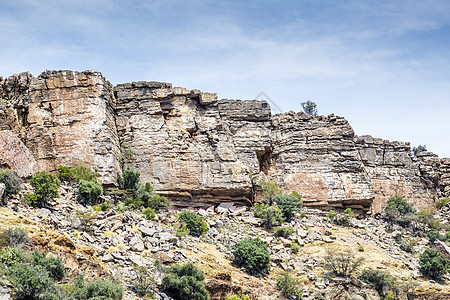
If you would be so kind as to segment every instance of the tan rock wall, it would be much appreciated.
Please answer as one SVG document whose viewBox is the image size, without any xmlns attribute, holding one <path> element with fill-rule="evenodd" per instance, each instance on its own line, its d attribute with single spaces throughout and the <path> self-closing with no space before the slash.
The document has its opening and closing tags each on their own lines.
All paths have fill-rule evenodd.
<svg viewBox="0 0 450 300">
<path fill-rule="evenodd" d="M 111 85 L 99 72 L 89 71 L 81 72 L 63 71 L 42 73 L 38 78 L 33 78 L 29 88 L 27 127 L 25 143 L 34 154 L 40 170 L 55 171 L 59 165 L 73 166 L 78 165 L 90 166 L 100 174 L 100 183 L 112 185 L 116 183 L 116 175 L 119 170 L 118 157 L 119 148 L 114 116 L 114 99 Z"/>
<path fill-rule="evenodd" d="M 0 167 L 7 167 L 15 170 L 17 174 L 21 177 L 31 177 L 34 173 L 38 171 L 38 167 L 33 155 L 30 151 L 17 136 L 10 131 L 0 131 Z"/>
<path fill-rule="evenodd" d="M 175 87 L 168 83 L 152 82 L 138 82 L 122 84 L 114 87 L 98 72 L 48 71 L 35 78 L 26 72 L 0 80 L 0 165 L 13 167 L 26 177 L 35 169 L 55 171 L 58 165 L 74 166 L 79 164 L 91 167 L 100 174 L 101 184 L 116 185 L 116 175 L 123 167 L 130 166 L 141 173 L 141 180 L 150 182 L 157 190 L 184 205 L 207 205 L 213 202 L 229 201 L 249 203 L 254 199 L 255 185 L 262 180 L 276 180 L 287 191 L 295 190 L 302 194 L 306 205 L 329 209 L 350 207 L 365 211 L 380 211 L 388 198 L 393 195 L 402 195 L 420 207 L 432 207 L 440 197 L 450 197 L 450 159 L 440 159 L 434 154 L 427 152 L 413 156 L 407 143 L 391 142 L 366 136 L 355 136 L 352 128 L 344 118 L 335 116 L 313 116 L 292 112 L 271 116 L 269 104 L 260 101 L 218 100 L 216 94 Z"/>
<path fill-rule="evenodd" d="M 133 153 L 132 158 L 124 161 L 125 166 L 130 166 L 141 173 L 141 180 L 150 182 L 160 193 L 183 200 L 186 204 L 213 201 L 234 201 L 250 203 L 252 187 L 248 170 L 259 173 L 259 162 L 256 153 L 269 145 L 269 125 L 270 109 L 267 103 L 254 101 L 217 100 L 215 94 L 201 93 L 195 90 L 191 91 L 181 88 L 172 88 L 171 84 L 150 82 L 137 82 L 115 86 L 115 94 L 118 100 L 116 110 L 116 124 L 123 148 L 129 148 Z"/>
<path fill-rule="evenodd" d="M 397 142 L 392 142 L 385 140 L 373 138 L 370 136 L 359 136 L 354 139 L 366 171 L 371 181 L 374 190 L 375 196 L 373 204 L 373 210 L 377 212 L 381 211 L 387 200 L 390 197 L 397 195 L 405 198 L 415 204 L 417 209 L 433 207 L 439 196 L 436 182 L 430 181 L 432 174 L 433 154 L 426 160 L 424 155 L 422 158 L 415 158 L 411 153 L 411 149 L 409 143 Z M 429 174 L 427 172 L 428 167 L 432 168 L 428 170 Z"/>
<path fill-rule="evenodd" d="M 321 116 L 312 116 L 301 113 L 291 113 L 277 115 L 273 116 L 273 129 L 271 134 L 273 147 L 273 165 L 268 172 L 268 177 L 274 179 L 290 191 L 294 190 L 302 194 L 305 205 L 325 207 L 351 207 L 365 211 L 369 210 L 374 196 L 374 192 L 370 180 L 365 171 L 354 142 L 354 131 L 344 118 L 331 115 L 327 117 Z"/>
</svg>

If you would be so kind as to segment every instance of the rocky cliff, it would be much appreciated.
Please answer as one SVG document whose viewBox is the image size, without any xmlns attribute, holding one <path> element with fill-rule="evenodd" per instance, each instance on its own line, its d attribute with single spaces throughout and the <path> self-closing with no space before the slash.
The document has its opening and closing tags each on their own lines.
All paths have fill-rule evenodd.
<svg viewBox="0 0 450 300">
<path fill-rule="evenodd" d="M 432 207 L 438 198 L 450 196 L 450 161 L 428 152 L 413 156 L 408 143 L 392 142 L 367 136 L 356 136 L 352 128 L 344 118 L 335 116 L 313 116 L 292 112 L 272 116 L 269 105 L 263 101 L 218 100 L 216 94 L 175 87 L 168 83 L 152 82 L 138 82 L 122 84 L 113 87 L 99 72 L 47 71 L 36 78 L 24 73 L 0 80 L 0 164 L 21 170 L 22 177 L 28 176 L 37 169 L 55 171 L 58 165 L 84 165 L 93 167 L 100 175 L 100 181 L 105 185 L 116 185 L 116 174 L 128 165 L 140 172 L 142 180 L 150 182 L 156 190 L 187 206 L 227 201 L 251 203 L 258 192 L 257 183 L 262 180 L 275 180 L 287 190 L 295 190 L 304 196 L 305 204 L 309 206 L 345 208 L 350 207 L 364 211 L 379 211 L 389 196 L 402 195 L 421 207 Z"/>
</svg>

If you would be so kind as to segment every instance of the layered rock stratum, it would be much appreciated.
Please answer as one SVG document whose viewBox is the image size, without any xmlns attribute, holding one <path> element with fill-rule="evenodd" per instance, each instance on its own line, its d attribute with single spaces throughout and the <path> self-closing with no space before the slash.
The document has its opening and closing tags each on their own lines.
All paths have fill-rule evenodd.
<svg viewBox="0 0 450 300">
<path fill-rule="evenodd" d="M 182 88 L 159 82 L 134 82 L 113 86 L 97 71 L 46 71 L 37 77 L 24 73 L 0 79 L 0 165 L 12 168 L 25 178 L 38 170 L 55 171 L 59 165 L 86 165 L 100 174 L 99 181 L 107 187 L 117 185 L 117 174 L 128 166 L 140 172 L 142 181 L 150 182 L 158 192 L 185 206 L 203 206 L 220 202 L 253 203 L 258 197 L 258 183 L 267 180 L 275 180 L 287 191 L 294 190 L 303 195 L 305 205 L 329 209 L 350 207 L 364 212 L 379 212 L 390 195 L 399 195 L 407 198 L 419 208 L 431 208 L 440 197 L 450 197 L 450 159 L 442 159 L 429 152 L 412 155 L 409 143 L 393 142 L 368 136 L 357 136 L 346 119 L 336 116 L 313 116 L 294 112 L 272 115 L 269 104 L 263 101 L 218 99 L 216 94 Z"/>
</svg>

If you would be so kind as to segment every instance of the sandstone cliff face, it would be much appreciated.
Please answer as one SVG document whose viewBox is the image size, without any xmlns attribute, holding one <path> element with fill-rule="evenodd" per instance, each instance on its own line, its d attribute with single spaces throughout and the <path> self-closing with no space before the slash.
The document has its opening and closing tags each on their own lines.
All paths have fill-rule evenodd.
<svg viewBox="0 0 450 300">
<path fill-rule="evenodd" d="M 79 164 L 93 167 L 100 175 L 100 181 L 104 184 L 116 184 L 116 174 L 119 169 L 118 160 L 118 141 L 113 110 L 114 102 L 111 84 L 98 72 L 48 71 L 33 79 L 28 73 L 23 73 L 18 76 L 13 76 L 4 81 L 2 85 L 2 92 L 5 111 L 2 115 L 0 128 L 9 130 L 20 135 L 25 144 L 33 153 L 40 170 L 55 171 L 58 165 L 64 165 L 71 166 Z"/>
<path fill-rule="evenodd" d="M 431 153 L 420 153 L 416 159 L 412 154 L 409 143 L 395 142 L 373 138 L 370 136 L 359 136 L 355 138 L 355 143 L 364 166 L 373 187 L 375 195 L 373 206 L 374 211 L 380 211 L 388 198 L 394 195 L 406 197 L 410 201 L 414 203 L 417 208 L 427 208 L 432 207 L 440 195 L 438 187 L 439 175 L 436 171 L 436 167 L 439 163 L 437 156 Z"/>
<path fill-rule="evenodd" d="M 370 179 L 365 170 L 354 142 L 354 132 L 348 122 L 343 118 L 332 115 L 325 117 L 321 116 L 317 117 L 304 114 L 305 113 L 290 113 L 273 116 L 272 142 L 274 146 L 273 151 L 273 164 L 268 173 L 269 177 L 281 183 L 289 190 L 294 190 L 302 194 L 306 205 L 326 207 L 350 207 L 367 211 L 371 206 L 374 194 Z"/>
<path fill-rule="evenodd" d="M 0 145 L 0 164 L 24 170 L 21 176 L 29 176 L 35 169 L 55 171 L 58 165 L 73 166 L 79 164 L 91 167 L 100 174 L 100 182 L 106 185 L 116 185 L 116 174 L 128 165 L 140 172 L 142 181 L 148 181 L 160 192 L 185 205 L 193 205 L 227 201 L 250 203 L 255 199 L 256 184 L 262 180 L 275 180 L 288 191 L 295 190 L 304 196 L 305 205 L 327 208 L 352 208 L 364 211 L 379 211 L 390 196 L 399 195 L 407 197 L 419 207 L 432 207 L 437 198 L 450 196 L 450 159 L 441 159 L 429 152 L 413 156 L 407 143 L 391 142 L 366 136 L 356 136 L 345 118 L 334 116 L 313 116 L 292 112 L 271 116 L 269 104 L 260 101 L 218 100 L 216 94 L 175 87 L 168 83 L 152 82 L 138 82 L 121 84 L 114 87 L 98 72 L 47 71 L 36 78 L 25 72 L 0 80 L 0 129 L 3 133 Z M 12 141 L 12 136 L 21 138 L 22 144 Z M 19 168 L 17 161 L 27 161 Z"/>
<path fill-rule="evenodd" d="M 142 180 L 150 182 L 159 192 L 175 198 L 197 202 L 220 201 L 234 201 L 251 203 L 252 195 L 252 187 L 249 170 L 255 173 L 259 173 L 259 163 L 257 154 L 269 146 L 269 128 L 270 109 L 266 102 L 248 101 L 217 101 L 216 94 L 202 93 L 181 88 L 172 88 L 171 84 L 148 82 L 138 82 L 115 86 L 115 94 L 117 99 L 116 122 L 122 148 L 131 149 L 134 153 L 124 163 L 139 171 Z"/>
</svg>

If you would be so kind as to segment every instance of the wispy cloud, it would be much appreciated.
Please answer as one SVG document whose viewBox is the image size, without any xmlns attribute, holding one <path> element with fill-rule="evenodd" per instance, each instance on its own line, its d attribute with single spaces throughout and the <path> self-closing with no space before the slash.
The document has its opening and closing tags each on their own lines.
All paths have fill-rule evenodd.
<svg viewBox="0 0 450 300">
<path fill-rule="evenodd" d="M 381 137 L 410 140 L 415 144 L 424 143 L 441 155 L 450 156 L 450 142 L 442 138 L 450 126 L 450 89 L 448 85 L 450 74 L 449 38 L 446 30 L 450 25 L 450 2 L 442 0 L 416 1 L 362 1 L 358 0 L 338 1 L 327 0 L 289 1 L 182 1 L 164 0 L 152 1 L 62 0 L 36 1 L 0 2 L 0 26 L 2 30 L 2 43 L 0 47 L 0 74 L 4 76 L 28 70 L 36 75 L 46 69 L 98 69 L 114 83 L 137 80 L 158 80 L 172 82 L 176 85 L 219 92 L 219 96 L 229 98 L 253 98 L 263 90 L 285 110 L 299 110 L 301 101 L 308 99 L 318 102 L 321 114 L 334 112 L 349 118 L 357 133 L 369 133 Z"/>
</svg>

